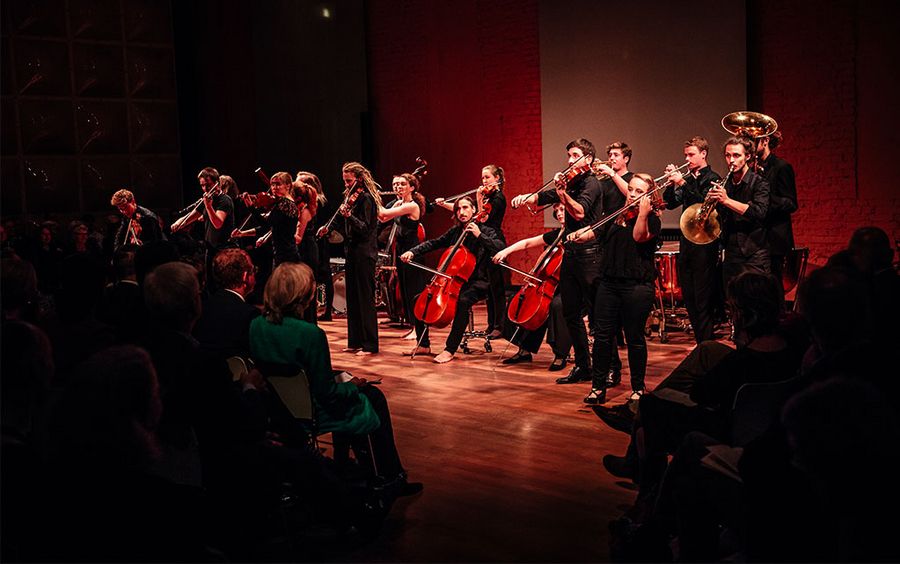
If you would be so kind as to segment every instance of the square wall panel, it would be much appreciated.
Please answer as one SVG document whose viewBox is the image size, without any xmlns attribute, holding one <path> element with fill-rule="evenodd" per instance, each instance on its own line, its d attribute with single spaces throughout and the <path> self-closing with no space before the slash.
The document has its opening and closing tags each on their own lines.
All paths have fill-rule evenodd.
<svg viewBox="0 0 900 564">
<path fill-rule="evenodd" d="M 81 181 L 83 202 L 86 210 L 97 211 L 111 209 L 110 200 L 113 193 L 119 189 L 131 186 L 130 167 L 130 159 L 126 156 L 121 157 L 101 158 L 84 158 L 81 162 Z"/>
<path fill-rule="evenodd" d="M 15 53 L 14 65 L 18 92 L 23 95 L 40 95 L 67 96 L 71 95 L 71 85 L 69 73 L 68 54 L 66 42 L 43 40 L 19 39 L 14 43 Z"/>
<path fill-rule="evenodd" d="M 23 150 L 27 154 L 73 154 L 75 150 L 74 130 L 72 106 L 71 101 L 41 100 L 20 100 L 20 122 Z"/>
<path fill-rule="evenodd" d="M 31 214 L 56 213 L 80 209 L 77 167 L 77 159 L 73 157 L 36 157 L 24 159 L 25 196 L 26 212 Z"/>
<path fill-rule="evenodd" d="M 139 48 L 129 48 L 127 52 L 127 64 L 129 91 L 132 97 L 145 98 L 159 98 L 174 99 L 176 95 L 174 64 L 171 49 Z"/>
<path fill-rule="evenodd" d="M 65 19 L 66 9 L 65 0 L 16 0 L 3 3 L 9 5 L 9 14 L 11 30 L 15 33 L 25 35 L 49 36 L 64 38 L 66 34 L 66 23 Z"/>
<path fill-rule="evenodd" d="M 121 41 L 123 36 L 120 6 L 119 0 L 69 0 L 69 17 L 73 37 L 87 39 L 100 40 Z"/>
<path fill-rule="evenodd" d="M 131 150 L 138 153 L 178 153 L 177 132 L 177 113 L 175 103 L 149 102 L 133 102 L 130 107 L 131 139 Z"/>
<path fill-rule="evenodd" d="M 75 43 L 73 47 L 73 56 L 75 75 L 75 84 L 76 96 L 87 97 L 123 97 L 125 90 L 125 78 L 122 49 L 120 45 L 96 45 Z"/>
<path fill-rule="evenodd" d="M 10 49 L 10 39 L 4 36 L 0 38 L 0 92 L 4 95 L 10 95 L 15 92 L 13 83 L 12 62 L 12 55 Z"/>
<path fill-rule="evenodd" d="M 146 205 L 158 213 L 166 212 L 159 214 L 167 219 L 171 214 L 167 213 L 179 205 L 181 192 L 180 177 L 181 173 L 178 157 L 139 157 L 132 160 L 132 174 L 134 179 L 133 190 L 140 202 L 146 202 Z"/>
<path fill-rule="evenodd" d="M 22 193 L 20 171 L 20 160 L 11 158 L 0 159 L 0 212 L 4 216 L 15 215 L 23 213 L 22 202 Z"/>
<path fill-rule="evenodd" d="M 172 24 L 170 12 L 170 3 L 157 0 L 123 0 L 124 9 L 125 33 L 127 41 L 156 43 L 169 42 L 172 37 Z"/>
<path fill-rule="evenodd" d="M 76 103 L 75 110 L 77 124 L 78 142 L 79 151 L 87 154 L 128 153 L 126 105 L 124 101 L 118 102 L 92 102 L 84 101 Z"/>
</svg>

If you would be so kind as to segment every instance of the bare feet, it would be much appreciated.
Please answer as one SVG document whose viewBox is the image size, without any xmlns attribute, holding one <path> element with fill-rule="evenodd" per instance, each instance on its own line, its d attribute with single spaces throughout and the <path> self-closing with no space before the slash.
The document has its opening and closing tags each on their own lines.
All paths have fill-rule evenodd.
<svg viewBox="0 0 900 564">
<path fill-rule="evenodd" d="M 433 362 L 441 364 L 446 363 L 450 361 L 454 358 L 454 353 L 450 353 L 449 351 L 445 350 L 444 351 L 435 357 L 434 356 Z"/>
<path fill-rule="evenodd" d="M 411 350 L 412 351 L 403 354 L 406 356 L 423 355 L 430 355 L 431 351 L 430 347 L 418 346 Z"/>
<path fill-rule="evenodd" d="M 361 350 L 361 348 L 357 347 L 356 348 L 352 347 L 348 347 L 341 349 L 341 352 L 350 353 L 355 353 Z"/>
<path fill-rule="evenodd" d="M 377 354 L 371 351 L 362 350 L 360 350 L 355 353 L 355 356 L 360 357 L 367 356 L 375 354 Z"/>
<path fill-rule="evenodd" d="M 404 340 L 416 340 L 417 338 L 414 328 L 406 334 L 403 337 Z"/>
</svg>

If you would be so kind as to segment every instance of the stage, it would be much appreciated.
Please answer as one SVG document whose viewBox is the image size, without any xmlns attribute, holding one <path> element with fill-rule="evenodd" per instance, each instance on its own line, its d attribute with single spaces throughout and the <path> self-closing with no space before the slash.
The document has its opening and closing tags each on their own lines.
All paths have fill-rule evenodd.
<svg viewBox="0 0 900 564">
<path fill-rule="evenodd" d="M 397 501 L 379 537 L 373 543 L 353 548 L 320 540 L 303 544 L 311 559 L 339 561 L 608 561 L 608 521 L 619 517 L 637 493 L 630 483 L 610 476 L 600 464 L 604 453 L 624 454 L 629 437 L 609 428 L 581 403 L 591 384 L 556 385 L 553 380 L 569 371 L 549 372 L 547 367 L 554 357 L 545 342 L 532 362 L 508 366 L 497 363 L 508 343 L 504 339 L 492 341 L 493 353 L 484 353 L 481 340 L 469 342 L 476 354 L 458 354 L 449 364 L 435 365 L 429 356 L 406 357 L 401 354 L 413 348 L 415 341 L 401 339 L 406 330 L 379 323 L 380 354 L 361 358 L 339 351 L 346 346 L 346 320 L 340 318 L 319 324 L 328 334 L 334 367 L 362 377 L 384 379 L 380 385 L 390 401 L 398 450 L 412 481 L 424 482 L 424 493 Z M 648 339 L 647 387 L 651 390 L 694 346 L 691 335 L 670 328 L 667 344 L 661 344 L 657 335 Z M 619 349 L 624 364 L 622 384 L 608 392 L 607 406 L 623 403 L 631 393 L 625 349 Z M 440 352 L 449 329 L 436 330 L 432 338 L 432 352 Z M 486 326 L 486 309 L 481 303 L 475 307 L 476 330 Z M 513 355 L 517 347 L 510 345 L 503 358 Z"/>
</svg>

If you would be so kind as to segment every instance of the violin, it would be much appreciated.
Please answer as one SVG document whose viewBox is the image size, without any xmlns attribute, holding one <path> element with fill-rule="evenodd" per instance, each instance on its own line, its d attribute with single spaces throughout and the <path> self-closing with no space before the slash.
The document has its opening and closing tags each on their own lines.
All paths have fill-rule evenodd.
<svg viewBox="0 0 900 564">
<path fill-rule="evenodd" d="M 141 246 L 142 244 L 140 237 L 142 230 L 140 222 L 141 215 L 136 211 L 129 220 L 126 230 L 126 244 Z"/>
<path fill-rule="evenodd" d="M 635 219 L 639 213 L 639 206 L 638 204 L 639 200 L 635 200 L 634 206 L 627 207 L 619 214 L 615 221 L 616 224 L 624 227 L 628 221 Z M 666 204 L 664 200 L 660 199 L 651 199 L 651 209 L 653 212 L 657 212 L 665 208 Z M 649 197 L 649 194 L 642 196 L 643 197 Z"/>
<path fill-rule="evenodd" d="M 247 205 L 263 211 L 271 211 L 277 201 L 277 197 L 270 192 L 260 192 L 255 194 L 242 193 L 240 196 Z"/>
<path fill-rule="evenodd" d="M 593 170 L 591 164 L 583 162 L 581 164 L 577 164 L 570 167 L 564 171 L 559 179 L 554 179 L 554 183 L 561 188 L 566 188 L 573 180 L 582 175 Z"/>
<path fill-rule="evenodd" d="M 418 297 L 414 307 L 414 316 L 426 324 L 438 328 L 443 328 L 450 324 L 454 318 L 461 289 L 471 276 L 476 266 L 476 256 L 462 244 L 468 234 L 466 227 L 473 222 L 486 220 L 490 209 L 484 209 L 473 216 L 465 225 L 456 243 L 445 251 L 436 270 L 411 261 L 410 264 L 434 273 L 435 275 Z"/>
<path fill-rule="evenodd" d="M 515 270 L 524 276 L 524 281 L 521 287 L 509 303 L 507 314 L 510 321 L 529 331 L 537 330 L 545 323 L 549 315 L 551 303 L 558 287 L 560 270 L 564 251 L 561 244 L 564 236 L 564 229 L 560 229 L 559 235 L 542 253 L 531 270 L 527 273 Z M 513 269 L 504 263 L 499 263 L 508 268 Z"/>
<path fill-rule="evenodd" d="M 328 221 L 327 223 L 320 227 L 316 234 L 317 239 L 323 238 L 330 230 L 332 224 L 339 214 L 346 210 L 350 210 L 355 203 L 359 196 L 365 189 L 365 185 L 360 183 L 358 179 L 348 188 L 343 202 Z"/>
</svg>

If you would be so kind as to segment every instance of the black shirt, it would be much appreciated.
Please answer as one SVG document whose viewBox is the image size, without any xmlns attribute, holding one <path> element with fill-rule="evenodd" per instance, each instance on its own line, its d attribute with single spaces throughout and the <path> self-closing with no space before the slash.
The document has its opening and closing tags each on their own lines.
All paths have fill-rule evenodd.
<svg viewBox="0 0 900 564">
<path fill-rule="evenodd" d="M 601 276 L 603 280 L 614 282 L 639 283 L 648 283 L 654 281 L 657 275 L 654 258 L 657 247 L 656 239 L 661 229 L 661 221 L 658 215 L 652 213 L 647 217 L 648 229 L 652 236 L 647 242 L 637 243 L 633 237 L 633 228 L 637 219 L 628 220 L 624 227 L 613 222 L 600 232 L 604 249 L 601 261 Z"/>
<path fill-rule="evenodd" d="M 378 223 L 377 218 L 377 207 L 373 196 L 364 190 L 357 198 L 352 207 L 350 216 L 340 223 L 344 237 L 345 253 L 349 258 L 350 254 L 376 259 L 378 251 L 377 244 Z"/>
<path fill-rule="evenodd" d="M 478 224 L 482 235 L 476 239 L 472 234 L 468 234 L 463 241 L 463 245 L 476 256 L 476 267 L 469 281 L 473 282 L 477 280 L 488 281 L 487 269 L 494 254 L 505 248 L 495 229 L 483 224 Z M 449 248 L 453 246 L 459 238 L 462 231 L 462 225 L 457 223 L 446 232 L 438 238 L 426 241 L 410 249 L 414 256 L 422 255 L 436 249 Z"/>
<path fill-rule="evenodd" d="M 769 208 L 766 220 L 768 231 L 769 249 L 772 254 L 782 256 L 786 255 L 794 248 L 794 240 L 790 215 L 798 209 L 798 205 L 794 171 L 791 165 L 785 160 L 770 154 L 768 158 L 761 162 L 764 177 L 770 185 L 770 195 Z"/>
<path fill-rule="evenodd" d="M 223 211 L 227 214 L 220 229 L 216 229 L 213 225 L 209 218 L 205 204 L 201 207 L 205 222 L 205 240 L 209 247 L 217 250 L 229 246 L 229 239 L 234 227 L 234 206 L 232 198 L 224 193 L 213 196 L 212 203 L 212 208 L 217 211 Z"/>
<path fill-rule="evenodd" d="M 144 207 L 137 205 L 134 213 L 141 228 L 141 231 L 138 237 L 142 243 L 145 243 L 162 240 L 167 240 L 162 230 L 158 216 L 150 210 Z M 127 232 L 129 222 L 129 218 L 123 215 L 114 242 L 114 251 L 126 244 Z"/>
<path fill-rule="evenodd" d="M 731 176 L 725 186 L 728 197 L 742 203 L 746 203 L 750 206 L 742 216 L 722 205 L 716 206 L 722 231 L 723 242 L 727 255 L 736 253 L 743 256 L 748 256 L 759 250 L 767 248 L 767 239 L 765 221 L 769 206 L 770 192 L 769 184 L 763 178 L 752 171 L 748 171 L 737 185 Z"/>
<path fill-rule="evenodd" d="M 710 188 L 713 181 L 718 181 L 722 178 L 708 166 L 699 170 L 696 176 L 689 173 L 683 176 L 685 183 L 681 186 L 672 186 L 663 191 L 663 198 L 667 205 L 667 209 L 674 209 L 681 205 L 684 209 L 696 203 L 703 203 Z"/>
<path fill-rule="evenodd" d="M 502 232 L 502 224 L 505 214 L 507 206 L 507 201 L 505 195 L 499 189 L 496 190 L 486 198 L 485 204 L 490 205 L 490 212 L 487 219 L 482 224 L 493 228 L 500 236 L 501 240 L 505 239 Z"/>
<path fill-rule="evenodd" d="M 275 265 L 287 262 L 299 262 L 300 258 L 295 239 L 298 217 L 298 209 L 295 202 L 285 197 L 278 197 L 267 220 L 272 232 L 271 239 L 273 245 L 274 261 Z M 263 227 L 256 227 L 256 237 L 264 235 L 267 229 Z"/>
<path fill-rule="evenodd" d="M 595 223 L 600 217 L 600 206 L 599 201 L 601 197 L 602 188 L 597 178 L 591 174 L 586 174 L 570 182 L 567 191 L 574 200 L 581 205 L 584 210 L 584 218 L 578 221 L 567 212 L 565 218 L 565 227 L 568 232 L 573 232 L 583 227 L 587 227 Z M 558 203 L 559 197 L 555 190 L 545 190 L 538 194 L 537 204 L 541 206 Z M 579 249 L 596 246 L 595 240 L 584 243 L 571 243 L 571 248 Z"/>
<path fill-rule="evenodd" d="M 622 193 L 615 182 L 611 177 L 600 181 L 601 191 L 600 208 L 599 212 L 601 218 L 622 208 L 626 203 L 627 199 L 626 195 Z M 634 174 L 630 171 L 621 176 L 626 183 L 630 182 Z"/>
</svg>

